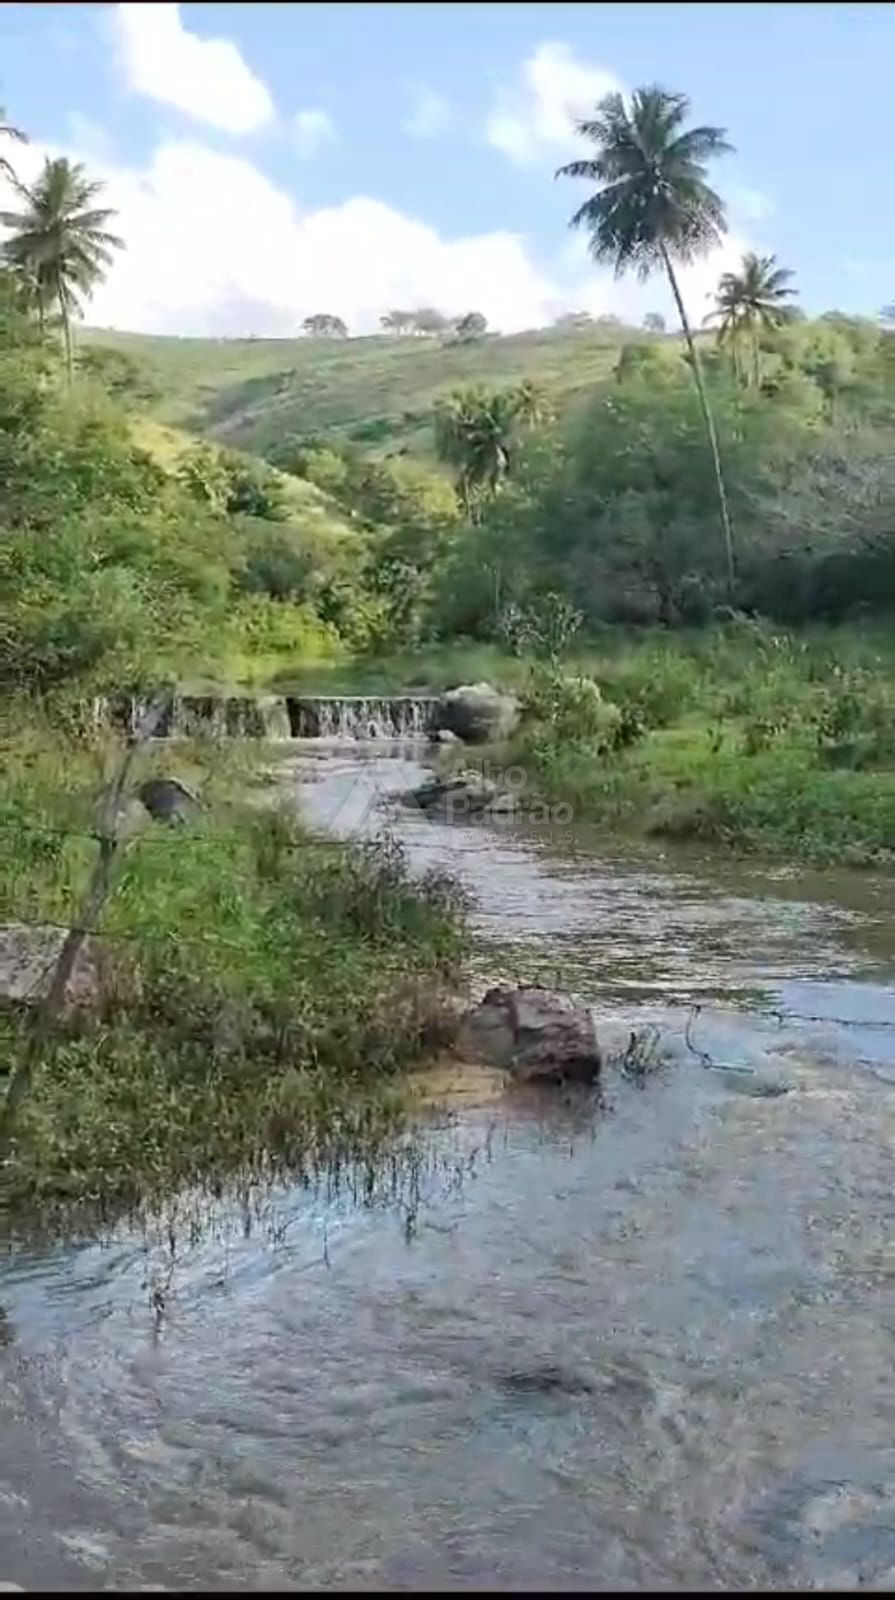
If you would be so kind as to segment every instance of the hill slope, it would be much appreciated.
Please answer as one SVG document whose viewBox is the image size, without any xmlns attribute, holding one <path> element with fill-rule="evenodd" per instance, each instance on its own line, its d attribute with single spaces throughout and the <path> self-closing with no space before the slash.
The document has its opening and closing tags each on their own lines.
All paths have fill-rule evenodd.
<svg viewBox="0 0 895 1600">
<path fill-rule="evenodd" d="M 621 342 L 642 337 L 635 330 L 595 327 L 570 332 L 553 328 L 466 344 L 407 338 L 372 337 L 344 340 L 202 340 L 85 329 L 84 342 L 117 351 L 137 362 L 159 394 L 150 409 L 157 419 L 259 454 L 287 436 L 329 432 L 344 433 L 373 449 L 405 448 L 414 454 L 428 454 L 431 443 L 431 409 L 437 396 L 459 385 L 478 383 L 497 385 L 530 377 L 549 385 L 562 400 L 606 377 L 616 362 Z"/>
</svg>

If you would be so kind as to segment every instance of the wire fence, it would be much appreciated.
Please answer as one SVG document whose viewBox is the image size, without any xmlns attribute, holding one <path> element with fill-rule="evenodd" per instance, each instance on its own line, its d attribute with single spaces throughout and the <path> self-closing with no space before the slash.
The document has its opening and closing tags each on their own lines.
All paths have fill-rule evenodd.
<svg viewBox="0 0 895 1600">
<path fill-rule="evenodd" d="M 245 842 L 246 837 L 244 829 L 223 829 L 217 826 L 214 833 L 205 835 L 192 829 L 187 834 L 177 827 L 170 827 L 166 833 L 137 832 L 122 840 L 123 844 L 175 849 L 184 847 L 184 840 L 188 838 L 190 846 L 219 848 L 227 840 Z M 0 814 L 0 829 L 26 836 L 87 840 L 95 845 L 101 836 L 100 828 L 76 827 L 34 823 L 21 818 L 18 814 Z M 306 849 L 321 852 L 338 852 L 345 849 L 344 842 L 313 837 L 291 841 L 290 849 Z"/>
<path fill-rule="evenodd" d="M 241 954 L 246 948 L 242 942 L 226 938 L 209 923 L 198 933 L 146 923 L 128 927 L 104 928 L 74 920 L 63 921 L 48 915 L 34 915 L 9 908 L 8 916 L 13 926 L 111 942 L 153 943 L 204 950 L 217 947 Z M 246 844 L 244 828 L 223 829 L 217 825 L 213 835 L 169 826 L 165 830 L 141 831 L 119 841 L 126 851 L 149 849 L 184 853 L 207 847 L 219 851 L 229 842 Z M 4 833 L 9 838 L 45 838 L 63 841 L 75 840 L 97 845 L 102 837 L 102 829 L 31 821 L 17 812 L 0 812 L 0 852 Z M 793 1022 L 876 1031 L 895 1030 L 895 1018 L 859 1018 L 826 1013 L 805 1013 L 789 1007 L 763 1006 L 763 1014 L 776 1019 L 781 1027 Z M 339 856 L 347 848 L 344 840 L 310 837 L 290 840 L 287 853 L 304 852 L 319 856 Z M 227 879 L 258 888 L 258 878 L 237 871 L 233 864 L 227 863 Z M 376 849 L 375 840 L 355 842 L 355 847 Z M 690 1003 L 668 995 L 665 1003 L 674 1006 Z M 396 971 L 406 970 L 404 959 L 394 967 Z M 520 962 L 518 978 L 529 963 Z"/>
<path fill-rule="evenodd" d="M 0 913 L 0 927 L 24 928 L 103 941 L 142 943 L 200 949 L 221 948 L 245 955 L 248 943 L 226 938 L 212 923 L 203 923 L 201 932 L 191 933 L 181 925 L 164 928 L 155 923 L 143 922 L 127 927 L 104 928 L 75 918 L 64 921 L 49 914 L 37 914 L 11 907 Z M 123 852 L 147 847 L 184 855 L 185 860 L 196 846 L 213 848 L 219 852 L 230 842 L 247 845 L 245 829 L 216 829 L 212 835 L 169 825 L 164 831 L 141 832 L 119 841 Z M 0 814 L 0 854 L 4 832 L 8 838 L 43 837 L 61 841 L 85 841 L 96 847 L 103 838 L 102 830 L 31 822 L 17 814 Z M 345 855 L 346 841 L 313 837 L 289 840 L 284 855 L 301 854 L 333 859 Z M 260 876 L 242 872 L 222 857 L 229 883 L 238 883 L 258 891 L 263 881 Z M 356 841 L 353 848 L 373 852 L 382 845 L 373 839 Z M 407 972 L 406 954 L 392 966 L 395 972 Z M 389 962 L 379 962 L 383 971 L 391 970 Z M 56 958 L 54 953 L 47 965 L 51 968 Z M 40 986 L 40 977 L 28 992 Z M 251 938 L 256 938 L 257 928 L 252 927 Z"/>
</svg>

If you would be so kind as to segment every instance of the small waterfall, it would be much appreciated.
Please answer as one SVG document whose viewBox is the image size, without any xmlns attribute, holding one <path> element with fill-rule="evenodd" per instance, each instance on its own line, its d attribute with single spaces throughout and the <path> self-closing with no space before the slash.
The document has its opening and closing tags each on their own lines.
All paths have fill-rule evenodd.
<svg viewBox="0 0 895 1600">
<path fill-rule="evenodd" d="M 434 696 L 329 696 L 316 697 L 175 695 L 156 729 L 156 739 L 232 738 L 280 741 L 295 738 L 323 738 L 337 740 L 395 740 L 423 738 L 437 727 L 438 698 Z M 96 729 L 106 726 L 134 734 L 146 712 L 149 701 L 133 696 L 115 696 L 93 700 L 89 717 Z"/>
<path fill-rule="evenodd" d="M 343 697 L 328 696 L 309 698 L 290 698 L 287 702 L 293 737 L 344 740 L 393 740 L 423 738 L 437 727 L 438 698 L 434 696 L 411 696 Z"/>
</svg>

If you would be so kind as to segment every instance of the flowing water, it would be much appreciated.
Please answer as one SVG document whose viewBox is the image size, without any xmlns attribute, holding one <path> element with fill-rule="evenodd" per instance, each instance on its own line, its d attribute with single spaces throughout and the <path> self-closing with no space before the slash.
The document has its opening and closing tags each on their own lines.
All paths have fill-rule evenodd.
<svg viewBox="0 0 895 1600">
<path fill-rule="evenodd" d="M 180 1252 L 161 1319 L 147 1304 L 153 1259 L 141 1240 L 123 1235 L 106 1248 L 49 1248 L 10 1256 L 0 1275 L 0 1577 L 26 1585 L 539 1588 L 893 1585 L 895 1581 L 895 1260 L 892 1183 L 895 1004 L 891 879 L 751 870 L 717 858 L 612 850 L 585 827 L 443 826 L 382 802 L 383 791 L 419 780 L 418 752 L 304 747 L 282 770 L 313 821 L 342 835 L 394 829 L 419 867 L 451 867 L 476 892 L 480 970 L 557 980 L 594 1004 L 605 1025 L 661 1027 L 669 1062 L 642 1090 L 608 1073 L 603 1109 L 586 1100 L 494 1101 L 438 1121 L 412 1229 L 399 1210 L 291 1193 L 277 1196 L 262 1234 L 209 1237 Z"/>
</svg>

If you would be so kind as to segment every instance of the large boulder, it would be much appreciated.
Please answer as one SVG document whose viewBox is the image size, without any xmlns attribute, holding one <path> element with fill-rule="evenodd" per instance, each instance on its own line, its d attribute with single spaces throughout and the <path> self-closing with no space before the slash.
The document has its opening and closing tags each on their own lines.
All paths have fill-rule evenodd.
<svg viewBox="0 0 895 1600">
<path fill-rule="evenodd" d="M 532 986 L 515 989 L 495 987 L 463 1019 L 456 1035 L 456 1048 L 467 1060 L 508 1070 L 517 1081 L 594 1082 L 601 1072 L 601 1054 L 591 1011 L 560 992 Z"/>
<path fill-rule="evenodd" d="M 65 930 L 57 927 L 13 923 L 0 927 L 0 1006 L 35 1006 L 47 994 L 66 936 Z M 63 1011 L 67 1012 L 93 1008 L 98 1002 L 104 982 L 102 942 L 87 935 L 82 944 L 66 989 Z"/>
<path fill-rule="evenodd" d="M 485 682 L 475 685 L 464 685 L 447 691 L 439 702 L 435 721 L 438 728 L 447 730 L 466 742 L 475 743 L 488 743 L 508 737 L 516 728 L 519 718 L 519 707 L 514 697 L 500 693 Z"/>
<path fill-rule="evenodd" d="M 182 826 L 197 816 L 202 808 L 202 803 L 199 797 L 188 785 L 178 778 L 155 777 L 144 782 L 137 792 L 140 800 L 153 819 Z"/>
</svg>

